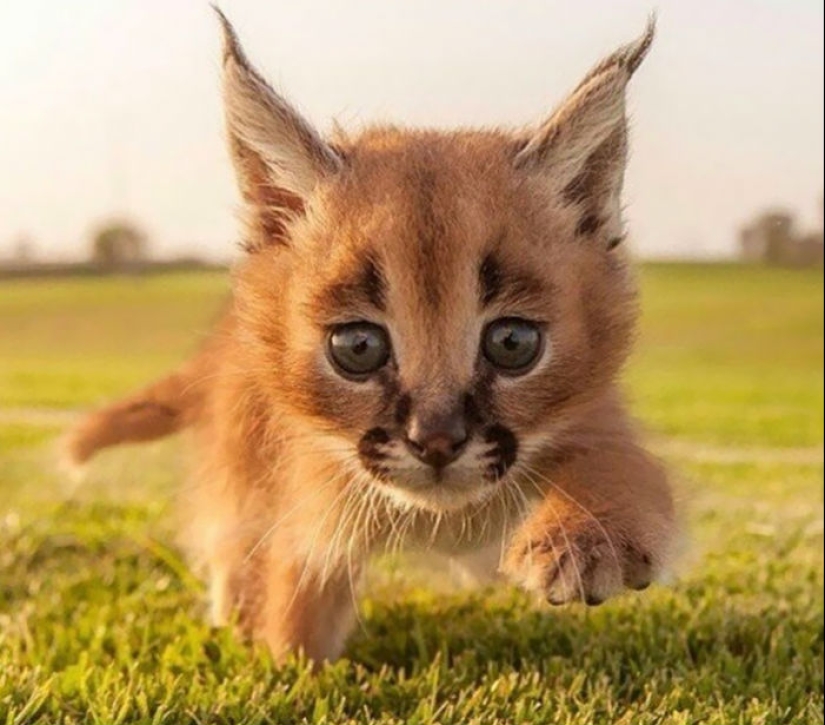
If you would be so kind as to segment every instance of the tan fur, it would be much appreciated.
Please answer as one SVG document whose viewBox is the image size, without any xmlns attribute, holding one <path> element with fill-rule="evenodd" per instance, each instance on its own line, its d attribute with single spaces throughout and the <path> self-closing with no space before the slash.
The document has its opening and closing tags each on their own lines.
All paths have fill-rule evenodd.
<svg viewBox="0 0 825 725">
<path fill-rule="evenodd" d="M 595 603 L 623 589 L 647 586 L 666 561 L 673 525 L 672 499 L 663 472 L 639 446 L 614 381 L 630 350 L 636 314 L 634 282 L 621 249 L 611 250 L 621 232 L 617 206 L 626 156 L 625 85 L 651 44 L 652 30 L 598 65 L 549 120 L 528 139 L 502 131 L 436 131 L 378 128 L 326 143 L 249 65 L 226 19 L 224 60 L 229 140 L 244 202 L 248 254 L 235 269 L 232 305 L 213 341 L 189 369 L 132 400 L 92 417 L 75 439 L 75 455 L 82 460 L 104 444 L 161 435 L 192 424 L 200 461 L 186 507 L 191 547 L 207 569 L 214 622 L 223 624 L 235 610 L 246 633 L 267 642 L 276 656 L 300 647 L 316 660 L 338 657 L 353 619 L 358 582 L 371 553 L 400 546 L 424 548 L 455 557 L 493 549 L 510 578 L 556 603 L 578 600 Z M 324 351 L 334 326 L 363 319 L 384 327 L 392 341 L 391 361 L 363 382 L 337 374 Z M 478 353 L 483 330 L 493 320 L 511 317 L 533 321 L 545 331 L 544 351 L 532 371 L 516 377 L 500 374 Z M 447 411 L 460 411 L 470 431 L 466 449 L 454 462 L 437 470 L 416 460 L 409 444 L 410 421 L 435 420 Z M 133 425 L 129 412 L 141 399 L 177 410 L 174 424 L 158 414 Z"/>
<path fill-rule="evenodd" d="M 72 463 L 83 464 L 99 451 L 110 446 L 131 442 L 144 442 L 167 436 L 186 427 L 196 413 L 197 403 L 187 389 L 193 379 L 184 368 L 151 385 L 134 395 L 86 416 L 70 433 L 66 442 L 67 451 Z"/>
</svg>

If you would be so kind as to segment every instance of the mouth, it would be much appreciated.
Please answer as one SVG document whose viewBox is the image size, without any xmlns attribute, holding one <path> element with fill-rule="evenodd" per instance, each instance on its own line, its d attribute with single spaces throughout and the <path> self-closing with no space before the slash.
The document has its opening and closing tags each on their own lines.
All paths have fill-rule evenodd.
<svg viewBox="0 0 825 725">
<path fill-rule="evenodd" d="M 498 484 L 515 462 L 518 448 L 515 436 L 505 426 L 494 425 L 487 428 L 468 445 L 460 458 L 446 466 L 425 465 L 409 456 L 404 445 L 382 428 L 371 429 L 362 437 L 358 449 L 360 462 L 375 486 L 396 503 L 408 508 L 417 508 L 434 512 L 454 511 L 475 504 L 480 504 L 492 496 L 498 488 Z"/>
<path fill-rule="evenodd" d="M 459 476 L 444 471 L 438 474 L 432 473 L 423 476 L 397 475 L 390 477 L 372 478 L 373 482 L 385 495 L 404 508 L 416 508 L 436 513 L 460 510 L 474 504 L 480 504 L 492 496 L 497 487 L 493 482 Z"/>
</svg>

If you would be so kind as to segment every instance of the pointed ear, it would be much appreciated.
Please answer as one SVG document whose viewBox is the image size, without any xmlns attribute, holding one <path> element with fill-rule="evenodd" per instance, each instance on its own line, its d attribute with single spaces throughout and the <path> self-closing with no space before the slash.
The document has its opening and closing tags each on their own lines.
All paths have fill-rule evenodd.
<svg viewBox="0 0 825 725">
<path fill-rule="evenodd" d="M 577 206 L 580 215 L 576 233 L 581 236 L 605 235 L 611 248 L 622 240 L 621 205 L 620 201 L 627 151 L 627 129 L 625 94 L 627 83 L 646 55 L 654 38 L 655 20 L 652 16 L 642 36 L 635 41 L 619 49 L 596 65 L 543 125 L 523 144 L 516 156 L 516 166 L 544 177 L 554 192 L 560 194 L 565 204 Z"/>
<path fill-rule="evenodd" d="M 246 245 L 251 251 L 267 244 L 286 242 L 286 224 L 289 218 L 303 211 L 305 203 L 321 179 L 338 171 L 342 166 L 342 159 L 321 137 L 316 131 L 285 99 L 275 92 L 249 62 L 241 47 L 233 27 L 219 9 L 215 6 L 223 31 L 223 95 L 229 148 L 242 196 L 246 206 L 248 229 Z"/>
</svg>

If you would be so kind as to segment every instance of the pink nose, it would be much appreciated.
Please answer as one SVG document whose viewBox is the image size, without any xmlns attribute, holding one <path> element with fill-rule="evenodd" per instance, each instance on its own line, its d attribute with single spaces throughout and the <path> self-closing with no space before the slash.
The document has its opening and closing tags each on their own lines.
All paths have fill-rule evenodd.
<svg viewBox="0 0 825 725">
<path fill-rule="evenodd" d="M 419 460 L 435 468 L 443 468 L 460 456 L 468 439 L 463 411 L 456 411 L 445 415 L 413 415 L 408 426 L 406 443 L 409 449 Z"/>
</svg>

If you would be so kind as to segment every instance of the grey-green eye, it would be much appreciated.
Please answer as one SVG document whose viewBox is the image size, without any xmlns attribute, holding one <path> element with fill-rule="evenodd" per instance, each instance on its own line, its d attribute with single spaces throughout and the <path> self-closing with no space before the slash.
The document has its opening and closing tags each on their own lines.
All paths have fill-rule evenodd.
<svg viewBox="0 0 825 725">
<path fill-rule="evenodd" d="M 361 378 L 377 371 L 387 363 L 390 355 L 389 339 L 386 330 L 378 325 L 366 322 L 354 322 L 335 327 L 330 333 L 328 339 L 328 355 L 334 366 L 345 376 Z"/>
<path fill-rule="evenodd" d="M 503 318 L 492 322 L 484 330 L 482 342 L 482 352 L 487 360 L 502 371 L 512 374 L 525 374 L 537 360 L 542 349 L 542 334 L 538 324 L 519 318 Z"/>
</svg>

